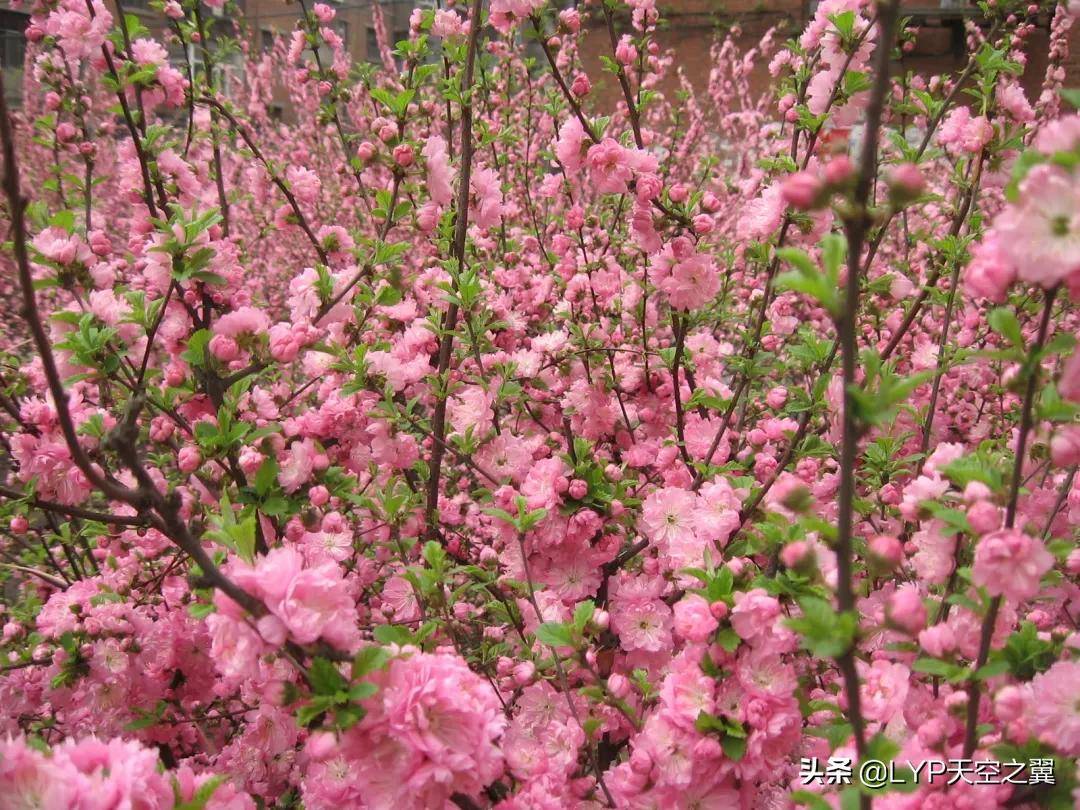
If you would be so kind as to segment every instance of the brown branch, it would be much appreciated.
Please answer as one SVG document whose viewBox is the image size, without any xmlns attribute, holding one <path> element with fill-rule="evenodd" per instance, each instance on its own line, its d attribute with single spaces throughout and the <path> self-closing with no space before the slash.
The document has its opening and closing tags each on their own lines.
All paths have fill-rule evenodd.
<svg viewBox="0 0 1080 810">
<path fill-rule="evenodd" d="M 860 432 L 852 389 L 856 382 L 857 340 L 862 249 L 871 220 L 870 208 L 872 185 L 877 175 L 879 132 L 890 82 L 889 67 L 899 0 L 886 0 L 879 12 L 879 36 L 874 57 L 875 81 L 868 106 L 860 161 L 852 198 L 852 210 L 844 222 L 848 245 L 848 255 L 844 310 L 837 324 L 844 386 L 843 425 L 838 503 L 836 554 L 837 560 L 837 609 L 846 613 L 855 611 L 852 538 L 858 439 Z M 842 674 L 856 749 L 861 758 L 866 752 L 865 722 L 861 710 L 860 688 L 853 648 L 837 657 L 837 664 Z M 860 798 L 861 806 L 868 809 L 872 798 L 863 794 Z"/>
<path fill-rule="evenodd" d="M 22 500 L 27 498 L 30 505 L 36 508 L 74 518 L 93 521 L 116 526 L 145 526 L 150 524 L 148 518 L 139 515 L 129 516 L 100 512 L 76 506 L 70 506 L 42 499 L 35 496 L 29 496 L 14 489 L 4 486 L 0 486 L 0 496 L 13 500 Z"/>
<path fill-rule="evenodd" d="M 472 94 L 476 56 L 480 31 L 483 0 L 472 0 L 470 29 L 462 91 L 468 95 L 462 107 L 461 124 L 461 167 L 457 200 L 454 238 L 451 255 L 456 261 L 458 272 L 464 270 L 472 164 L 474 155 Z M 438 499 L 446 429 L 447 390 L 438 391 L 432 422 L 433 441 L 427 486 L 426 518 L 429 536 L 433 538 L 437 535 Z M 454 335 L 458 317 L 458 305 L 450 300 L 442 320 L 437 372 L 439 378 L 448 387 Z"/>
<path fill-rule="evenodd" d="M 255 142 L 247 128 L 243 126 L 227 107 L 213 97 L 203 95 L 197 101 L 221 113 L 244 142 L 246 146 L 263 166 L 273 182 L 285 197 L 297 220 L 299 225 L 316 251 L 320 261 L 324 265 L 329 263 L 328 255 L 317 238 L 301 209 L 295 196 L 286 183 L 272 167 Z"/>
<path fill-rule="evenodd" d="M 1022 411 L 1009 495 L 1006 511 L 1005 528 L 1012 529 L 1015 525 L 1020 488 L 1022 484 L 1028 439 L 1033 426 L 1033 406 L 1038 385 L 1040 365 L 1038 356 L 1047 339 L 1055 298 L 1060 288 L 1060 284 L 1047 291 L 1041 320 L 1035 344 L 1032 348 L 1030 357 L 1032 366 L 1029 370 Z M 977 746 L 977 732 L 981 690 L 975 674 L 986 664 L 1002 599 L 1000 595 L 992 598 L 990 605 L 981 627 L 979 648 L 967 689 L 968 697 L 963 758 L 971 758 Z"/>
<path fill-rule="evenodd" d="M 11 238 L 23 300 L 21 313 L 30 330 L 35 346 L 41 359 L 49 390 L 54 402 L 61 431 L 75 464 L 91 483 L 111 499 L 130 502 L 134 499 L 141 502 L 134 491 L 102 475 L 92 462 L 79 442 L 75 426 L 68 408 L 68 401 L 52 351 L 51 342 L 43 326 L 37 306 L 27 249 L 27 233 L 25 219 L 26 198 L 21 193 L 11 119 L 5 101 L 0 98 L 0 140 L 2 144 L 4 163 L 3 189 L 7 198 L 12 227 Z M 0 97 L 3 89 L 3 80 L 0 76 Z"/>
</svg>

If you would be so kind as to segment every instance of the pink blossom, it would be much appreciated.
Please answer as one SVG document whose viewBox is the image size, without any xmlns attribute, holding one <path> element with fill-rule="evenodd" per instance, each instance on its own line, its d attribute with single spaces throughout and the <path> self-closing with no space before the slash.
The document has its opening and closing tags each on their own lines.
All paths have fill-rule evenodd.
<svg viewBox="0 0 1080 810">
<path fill-rule="evenodd" d="M 394 660 L 381 680 L 379 693 L 367 702 L 368 713 L 364 720 L 344 735 L 341 742 L 342 753 L 352 763 L 365 800 L 384 806 L 392 805 L 434 807 L 443 806 L 455 792 L 476 798 L 484 786 L 501 776 L 504 758 L 495 744 L 507 723 L 491 685 L 470 670 L 462 658 L 448 653 L 431 654 L 412 652 Z"/>
<path fill-rule="evenodd" d="M 669 276 L 661 283 L 661 287 L 667 295 L 672 306 L 678 309 L 689 310 L 708 306 L 719 290 L 720 280 L 711 258 L 703 254 L 694 254 L 689 258 L 675 263 Z"/>
<path fill-rule="evenodd" d="M 1080 681 L 1080 662 L 1070 661 L 1060 661 L 1033 679 L 1030 685 L 1031 698 L 1026 704 L 1025 718 L 1033 734 L 1039 739 L 1052 746 L 1066 756 L 1080 756 L 1080 709 L 1077 705 L 1077 685 Z"/>
<path fill-rule="evenodd" d="M 1050 288 L 1080 268 L 1080 191 L 1074 178 L 1063 168 L 1045 164 L 1034 167 L 1021 184 L 1021 204 L 1007 207 L 993 222 L 993 231 L 1004 254 L 1016 269 L 1018 277 L 1022 280 Z"/>
<path fill-rule="evenodd" d="M 908 695 L 910 671 L 903 664 L 893 663 L 883 660 L 876 660 L 872 665 L 866 666 L 861 661 L 857 662 L 863 682 L 861 690 L 862 706 L 865 717 L 871 720 L 887 723 L 901 710 Z"/>
<path fill-rule="evenodd" d="M 770 633 L 773 622 L 780 614 L 781 610 L 779 602 L 762 589 L 756 588 L 749 591 L 736 593 L 735 604 L 731 614 L 731 625 L 742 639 L 753 642 Z"/>
<path fill-rule="evenodd" d="M 672 623 L 672 610 L 659 600 L 634 600 L 627 603 L 619 603 L 618 607 L 612 610 L 611 621 L 612 628 L 619 636 L 622 646 L 627 650 L 641 650 L 651 652 L 658 652 L 671 649 L 672 645 L 671 631 Z"/>
<path fill-rule="evenodd" d="M 598 193 L 624 193 L 628 191 L 628 186 L 637 172 L 654 172 L 657 167 L 656 159 L 641 150 L 628 149 L 610 137 L 588 148 L 586 160 L 592 180 Z"/>
<path fill-rule="evenodd" d="M 985 587 L 992 596 L 1003 596 L 1015 602 L 1023 602 L 1037 594 L 1042 576 L 1053 566 L 1054 558 L 1045 548 L 1041 541 L 1014 529 L 1002 529 L 982 537 L 976 547 L 972 572 L 972 581 L 977 585 Z"/>
<path fill-rule="evenodd" d="M 674 628 L 676 633 L 683 638 L 694 643 L 701 643 L 707 640 L 718 627 L 718 623 L 711 613 L 708 602 L 702 597 L 695 595 L 688 595 L 674 605 Z"/>
<path fill-rule="evenodd" d="M 265 333 L 269 328 L 270 324 L 268 316 L 262 311 L 252 307 L 241 307 L 235 311 L 222 316 L 215 322 L 214 329 L 215 334 L 234 338 L 243 334 L 259 335 Z"/>
<path fill-rule="evenodd" d="M 439 205 L 448 205 L 452 199 L 452 189 L 453 175 L 450 167 L 446 144 L 443 138 L 439 136 L 432 136 L 428 140 L 422 152 L 426 161 L 428 190 L 433 201 Z M 449 14 L 457 18 L 450 12 L 439 12 Z"/>
</svg>

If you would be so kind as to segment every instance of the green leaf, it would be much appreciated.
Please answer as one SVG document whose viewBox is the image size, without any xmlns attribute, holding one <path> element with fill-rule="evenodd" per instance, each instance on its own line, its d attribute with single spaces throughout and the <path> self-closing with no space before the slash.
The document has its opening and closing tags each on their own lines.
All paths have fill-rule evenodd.
<svg viewBox="0 0 1080 810">
<path fill-rule="evenodd" d="M 369 681 L 363 681 L 352 686 L 348 693 L 349 699 L 355 701 L 361 701 L 371 697 L 377 693 L 379 688 L 376 684 Z"/>
<path fill-rule="evenodd" d="M 983 681 L 1010 671 L 1010 666 L 1007 660 L 1001 659 L 989 663 L 978 669 L 974 674 L 974 679 Z"/>
<path fill-rule="evenodd" d="M 324 658 L 315 658 L 312 662 L 308 673 L 311 686 L 315 694 L 325 696 L 331 696 L 346 689 L 348 685 L 334 663 Z"/>
<path fill-rule="evenodd" d="M 949 662 L 938 659 L 924 657 L 916 660 L 912 666 L 913 671 L 941 677 L 948 677 L 955 669 L 957 665 Z"/>
<path fill-rule="evenodd" d="M 596 608 L 595 603 L 591 600 L 585 600 L 577 605 L 574 612 L 573 623 L 576 630 L 580 633 L 584 631 L 586 626 L 593 616 Z"/>
<path fill-rule="evenodd" d="M 253 564 L 255 555 L 256 533 L 256 515 L 251 514 L 238 523 L 231 531 L 237 552 L 243 560 L 249 564 Z"/>
<path fill-rule="evenodd" d="M 803 646 L 816 656 L 826 658 L 836 658 L 851 649 L 859 619 L 852 613 L 838 613 L 829 602 L 818 597 L 806 596 L 798 601 L 804 615 L 788 620 L 789 626 L 801 635 Z"/>
<path fill-rule="evenodd" d="M 189 615 L 195 618 L 200 619 L 204 618 L 212 613 L 216 612 L 216 608 L 213 604 L 197 602 L 189 605 L 188 608 Z"/>
<path fill-rule="evenodd" d="M 1062 99 L 1065 101 L 1076 110 L 1080 110 L 1080 88 L 1059 88 L 1058 92 Z"/>
<path fill-rule="evenodd" d="M 352 666 L 352 679 L 360 679 L 372 672 L 384 668 L 389 660 L 389 654 L 380 646 L 373 645 L 361 649 L 354 658 Z"/>
<path fill-rule="evenodd" d="M 302 727 L 310 726 L 319 716 L 330 709 L 333 706 L 328 698 L 315 698 L 309 703 L 299 708 L 297 712 L 297 723 Z"/>
<path fill-rule="evenodd" d="M 542 643 L 552 647 L 560 647 L 573 646 L 574 640 L 571 630 L 564 624 L 553 622 L 545 622 L 537 627 L 535 635 L 538 640 Z"/>
<path fill-rule="evenodd" d="M 721 740 L 721 747 L 726 756 L 732 760 L 737 762 L 741 760 L 745 754 L 747 746 L 747 739 L 730 735 L 726 735 Z"/>
<path fill-rule="evenodd" d="M 269 494 L 276 484 L 279 470 L 278 464 L 275 457 L 271 456 L 266 459 L 260 466 L 256 472 L 253 483 L 257 494 L 260 498 L 264 498 Z"/>
<path fill-rule="evenodd" d="M 399 646 L 404 646 L 413 643 L 414 639 L 413 635 L 407 628 L 397 625 L 387 625 L 377 625 L 373 630 L 374 637 L 379 643 L 384 645 L 395 644 Z"/>
<path fill-rule="evenodd" d="M 730 653 L 735 651 L 741 642 L 741 639 L 732 627 L 725 627 L 717 633 L 716 640 L 724 650 Z"/>
<path fill-rule="evenodd" d="M 1006 338 L 1011 345 L 1018 348 L 1023 348 L 1023 339 L 1020 325 L 1015 314 L 1009 307 L 998 307 L 991 311 L 988 316 L 989 325 L 995 332 Z"/>
<path fill-rule="evenodd" d="M 214 775 L 197 788 L 191 799 L 185 802 L 180 801 L 179 787 L 174 781 L 174 791 L 176 795 L 176 802 L 173 810 L 204 810 L 207 804 L 219 786 L 224 783 L 225 779 L 222 775 Z"/>
<path fill-rule="evenodd" d="M 181 354 L 181 358 L 190 365 L 197 368 L 205 366 L 206 356 L 205 350 L 213 334 L 208 329 L 200 329 L 195 332 L 189 337 L 186 350 Z"/>
</svg>

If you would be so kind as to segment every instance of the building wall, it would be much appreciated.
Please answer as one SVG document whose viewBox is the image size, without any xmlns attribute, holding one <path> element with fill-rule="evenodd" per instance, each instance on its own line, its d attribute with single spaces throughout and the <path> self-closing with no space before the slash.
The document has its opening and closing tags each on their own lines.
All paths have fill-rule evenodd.
<svg viewBox="0 0 1080 810">
<path fill-rule="evenodd" d="M 753 46 L 769 28 L 777 27 L 779 40 L 799 33 L 812 12 L 812 0 L 668 0 L 659 4 L 666 23 L 656 37 L 661 46 L 675 50 L 678 64 L 693 85 L 700 88 L 706 83 L 710 67 L 709 50 L 715 38 L 738 26 L 737 42 L 746 49 Z M 921 28 L 914 53 L 906 55 L 900 68 L 925 75 L 961 69 L 967 58 L 959 13 L 950 9 L 962 5 L 966 0 L 901 0 L 906 13 L 916 17 Z M 299 4 L 270 0 L 239 0 L 241 34 L 256 50 L 269 47 L 276 36 L 288 36 L 295 27 L 300 13 Z M 354 60 L 379 62 L 371 0 L 324 0 L 338 9 L 336 23 Z M 5 95 L 16 106 L 21 98 L 23 45 L 20 33 L 29 19 L 25 12 L 12 9 L 10 0 L 0 0 L 0 65 L 4 69 Z M 596 81 L 595 101 L 602 109 L 618 100 L 619 90 L 615 78 L 601 71 L 600 56 L 611 55 L 607 31 L 596 22 L 586 28 L 582 49 L 584 64 Z M 1027 66 L 1022 80 L 1031 98 L 1037 95 L 1045 71 L 1049 36 L 1044 24 L 1029 40 Z M 410 12 L 419 0 L 383 0 L 382 9 L 392 44 L 407 35 Z M 137 15 L 151 32 L 158 34 L 168 28 L 167 19 L 149 7 L 149 0 L 122 0 L 125 12 Z M 1073 25 L 1066 86 L 1080 86 L 1080 25 Z M 207 24 L 229 36 L 236 35 L 236 22 L 230 17 L 218 14 L 209 17 Z M 751 82 L 755 90 L 767 91 L 770 81 L 765 64 L 759 64 Z M 274 101 L 281 116 L 290 117 L 284 83 L 276 89 Z M 114 13 L 117 0 L 107 0 Z M 182 62 L 183 54 L 177 51 L 173 58 Z M 197 50 L 189 55 L 198 61 Z M 664 89 L 674 89 L 673 80 Z"/>
<path fill-rule="evenodd" d="M 777 42 L 798 35 L 811 15 L 811 3 L 807 0 L 671 0 L 659 5 L 667 22 L 656 38 L 662 48 L 674 50 L 677 64 L 695 88 L 706 85 L 710 68 L 710 48 L 715 39 L 737 27 L 736 41 L 744 50 L 753 47 L 770 28 L 778 28 Z M 940 6 L 958 4 L 964 0 L 902 0 L 903 11 L 920 27 L 915 49 L 893 68 L 897 71 L 912 71 L 923 76 L 962 70 L 968 58 L 963 30 L 962 12 Z M 596 101 L 603 109 L 622 97 L 615 77 L 601 71 L 600 56 L 611 56 L 610 39 L 605 26 L 595 22 L 586 32 L 582 48 L 582 57 L 590 77 L 603 77 L 596 84 Z M 1046 70 L 1049 34 L 1046 20 L 1028 40 L 1027 63 L 1022 82 L 1030 98 L 1037 97 Z M 1074 24 L 1071 34 L 1066 86 L 1080 86 L 1080 24 Z M 767 92 L 771 80 L 765 64 L 758 64 L 751 83 L 754 90 Z M 672 78 L 662 88 L 671 91 L 676 83 Z"/>
</svg>

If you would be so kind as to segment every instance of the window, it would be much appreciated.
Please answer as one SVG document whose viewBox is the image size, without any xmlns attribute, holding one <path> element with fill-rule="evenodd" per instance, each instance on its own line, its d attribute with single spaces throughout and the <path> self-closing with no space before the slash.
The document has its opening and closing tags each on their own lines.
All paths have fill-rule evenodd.
<svg viewBox="0 0 1080 810">
<path fill-rule="evenodd" d="M 366 30 L 366 57 L 368 62 L 379 64 L 381 62 L 376 31 L 373 26 L 368 26 Z"/>
<path fill-rule="evenodd" d="M 7 70 L 21 70 L 24 65 L 26 48 L 24 32 L 30 16 L 21 13 L 4 10 L 0 10 L 0 68 Z"/>
<path fill-rule="evenodd" d="M 377 33 L 373 25 L 366 28 L 366 57 L 368 62 L 376 64 L 381 64 L 381 56 L 379 52 Z M 403 30 L 396 30 L 391 33 L 389 37 L 389 47 L 393 50 L 398 42 L 409 39 L 409 32 L 407 28 Z"/>
<path fill-rule="evenodd" d="M 264 53 L 270 52 L 273 48 L 276 41 L 276 32 L 271 29 L 262 29 L 260 33 L 260 43 L 261 51 Z"/>
</svg>

